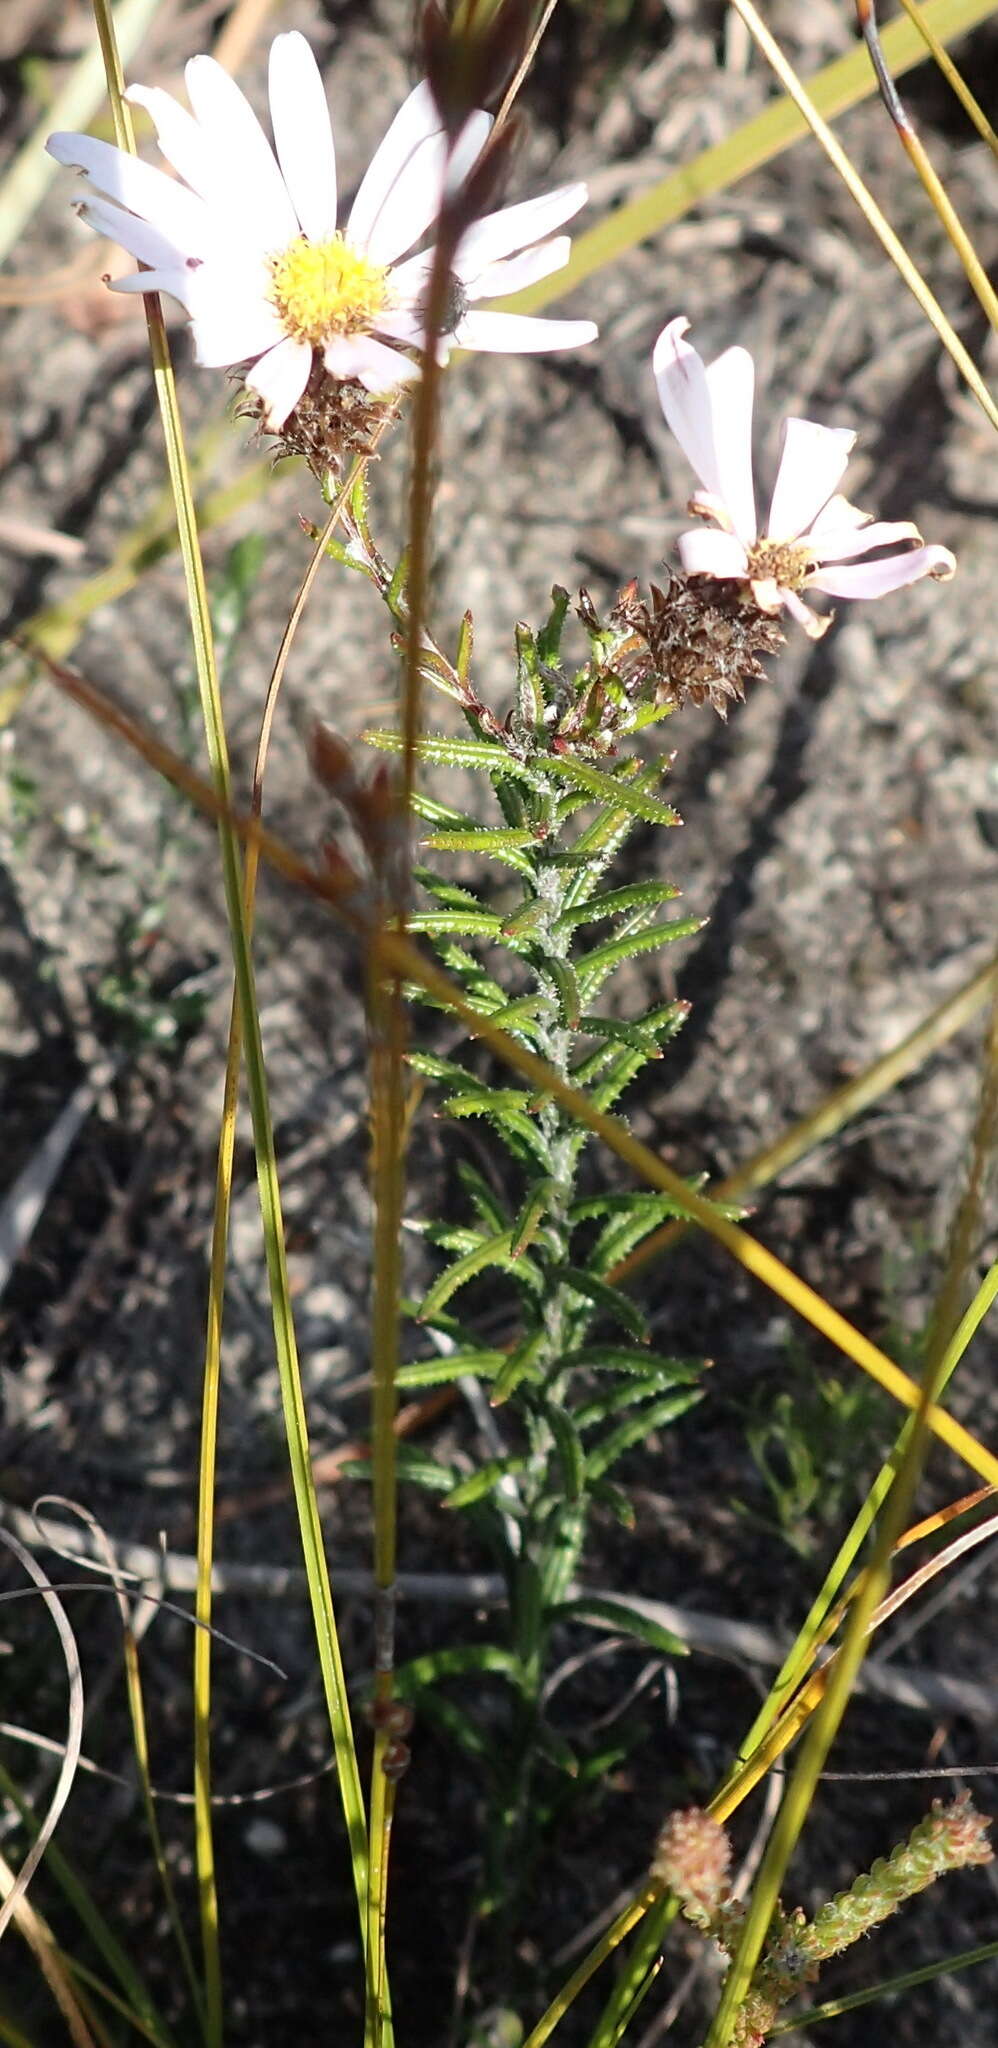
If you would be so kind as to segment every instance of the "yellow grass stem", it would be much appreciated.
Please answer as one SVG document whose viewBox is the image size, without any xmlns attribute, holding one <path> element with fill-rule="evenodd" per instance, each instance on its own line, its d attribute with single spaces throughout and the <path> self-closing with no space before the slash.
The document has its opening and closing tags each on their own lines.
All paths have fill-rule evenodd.
<svg viewBox="0 0 998 2048">
<path fill-rule="evenodd" d="M 882 98 L 904 149 L 960 260 L 970 283 L 992 327 L 998 329 L 998 298 L 977 253 L 898 93 L 881 47 L 873 0 L 856 0 L 857 11 L 880 87 Z"/>
<path fill-rule="evenodd" d="M 928 17 L 927 10 L 912 0 L 901 0 L 902 6 L 944 76 L 977 130 L 994 154 L 998 157 L 998 137 L 979 104 L 936 33 Z"/>
<path fill-rule="evenodd" d="M 915 1029 L 861 1073 L 829 1094 L 822 1103 L 707 1191 L 713 1201 L 735 1199 L 764 1188 L 817 1147 L 837 1133 L 923 1063 L 976 1015 L 985 1002 L 998 995 L 998 960 L 992 959 L 917 1025 Z M 606 1278 L 615 1285 L 630 1277 L 653 1257 L 670 1248 L 687 1232 L 688 1224 L 674 1220 L 655 1231 L 610 1271 Z"/>
<path fill-rule="evenodd" d="M 992 425 L 998 428 L 998 407 L 969 355 L 935 297 L 843 149 L 750 0 L 730 0 L 785 89 L 799 109 L 825 153 L 929 321 Z"/>
<path fill-rule="evenodd" d="M 776 100 L 734 132 L 617 209 L 574 240 L 570 260 L 555 278 L 542 281 L 502 303 L 509 310 L 537 312 L 627 252 L 754 171 L 763 168 L 808 133 L 810 118 L 792 96 Z M 877 86 L 864 47 L 824 67 L 809 82 L 810 105 L 829 121 L 871 97 Z M 944 40 L 953 41 L 996 13 L 996 0 L 929 0 L 922 18 Z M 895 77 L 924 61 L 924 44 L 913 23 L 901 19 L 887 25 L 881 42 Z"/>
<path fill-rule="evenodd" d="M 804 2031 L 820 2021 L 836 2017 L 875 2002 L 892 1998 L 920 1985 L 948 1976 L 998 1957 L 998 1941 L 993 1941 L 976 1948 L 961 1952 L 920 1968 L 869 1986 L 857 1992 L 815 2007 L 803 2009 L 790 2018 L 780 2021 L 771 2029 L 767 2039 L 772 2039 L 789 2032 Z"/>
<path fill-rule="evenodd" d="M 660 1887 L 649 1884 L 625 1907 L 599 1941 L 577 1967 L 524 2042 L 523 2048 L 542 2048 L 576 1998 L 603 1964 L 661 1896 Z"/>
<path fill-rule="evenodd" d="M 826 1759 L 836 1736 L 878 1616 L 887 1612 L 893 1557 L 900 1544 L 930 1444 L 929 1408 L 937 1401 L 952 1370 L 951 1351 L 972 1250 L 981 1226 L 984 1190 L 998 1137 L 998 1006 L 993 1006 L 985 1043 L 980 1100 L 971 1145 L 967 1184 L 955 1215 L 943 1277 L 929 1329 L 920 1399 L 903 1447 L 898 1448 L 870 1563 L 851 1591 L 848 1619 L 841 1645 L 831 1665 L 814 1675 L 762 1748 L 719 1801 L 715 1817 L 720 1819 L 765 1765 L 762 1760 L 783 1731 L 789 1741 L 820 1695 L 820 1700 L 764 1854 L 736 1952 L 732 1959 L 705 2048 L 726 2048 L 760 1958 L 787 1867 L 807 1817 Z"/>
<path fill-rule="evenodd" d="M 197 1517 L 197 1570 L 193 1672 L 195 1855 L 202 1914 L 211 1918 L 217 1943 L 217 1902 L 211 1781 L 212 1571 L 213 1567 L 215 1485 L 223 1319 L 233 1163 L 242 1050 L 241 1016 L 238 987 L 234 982 L 231 1000 L 222 1110 L 217 1151 L 203 1381 Z M 251 796 L 251 817 L 261 817 L 265 771 L 277 702 L 293 640 L 330 538 L 352 488 L 359 461 L 334 505 L 313 554 L 284 631 L 267 692 L 255 758 Z M 248 940 L 252 936 L 259 860 L 258 844 L 251 838 L 246 849 L 243 877 L 243 911 Z"/>
</svg>

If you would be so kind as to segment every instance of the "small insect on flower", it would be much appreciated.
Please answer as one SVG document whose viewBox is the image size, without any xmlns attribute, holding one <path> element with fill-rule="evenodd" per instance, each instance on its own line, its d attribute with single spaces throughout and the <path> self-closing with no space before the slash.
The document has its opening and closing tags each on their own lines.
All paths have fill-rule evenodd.
<svg viewBox="0 0 998 2048">
<path fill-rule="evenodd" d="M 759 609 L 774 616 L 785 608 L 813 639 L 821 636 L 832 621 L 811 611 L 799 593 L 810 588 L 840 598 L 876 598 L 928 576 L 945 580 L 955 572 L 955 558 L 945 546 L 926 546 L 911 521 L 878 522 L 836 493 L 856 438 L 855 433 L 796 418 L 784 421 L 782 452 L 765 533 L 758 533 L 751 451 L 754 374 L 753 358 L 742 347 L 731 347 L 708 367 L 684 337 L 690 322 L 677 317 L 662 330 L 654 349 L 653 368 L 664 417 L 703 486 L 690 500 L 690 513 L 715 522 L 715 529 L 684 532 L 677 545 L 686 574 L 748 583 Z M 904 548 L 852 566 L 858 557 L 900 545 Z"/>
<path fill-rule="evenodd" d="M 320 72 L 305 37 L 292 32 L 277 36 L 270 51 L 269 89 L 273 150 L 246 98 L 222 67 L 208 55 L 191 59 L 185 73 L 191 113 L 160 88 L 133 86 L 126 97 L 148 112 L 175 179 L 121 150 L 83 134 L 53 134 L 46 146 L 61 164 L 78 168 L 94 188 L 77 205 L 82 219 L 126 248 L 146 269 L 110 283 L 120 292 L 162 291 L 181 303 L 191 322 L 197 359 L 205 367 L 251 363 L 245 382 L 263 403 L 263 424 L 278 432 L 303 396 L 316 363 L 333 379 L 353 382 L 378 395 L 392 392 L 418 372 L 417 351 L 426 344 L 424 302 L 433 260 L 432 249 L 410 255 L 434 227 L 445 191 L 458 190 L 480 156 L 493 124 L 485 111 L 473 111 L 451 143 L 427 82 L 417 85 L 401 107 L 369 166 L 343 228 L 338 227 L 336 161 L 332 129 Z M 446 330 L 434 337 L 442 362 L 452 348 L 517 353 L 585 345 L 597 336 L 592 322 L 546 320 L 476 309 L 477 301 L 511 294 L 565 266 L 570 238 L 553 232 L 578 212 L 588 198 L 585 184 L 575 183 L 472 221 L 456 244 Z"/>
</svg>

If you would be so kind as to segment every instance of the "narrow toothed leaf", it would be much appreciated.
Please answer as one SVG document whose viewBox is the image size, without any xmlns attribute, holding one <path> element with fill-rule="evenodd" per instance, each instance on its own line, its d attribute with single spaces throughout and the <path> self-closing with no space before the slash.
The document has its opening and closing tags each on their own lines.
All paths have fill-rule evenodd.
<svg viewBox="0 0 998 2048">
<path fill-rule="evenodd" d="M 433 937 L 450 935 L 494 937 L 501 929 L 501 920 L 494 913 L 442 909 L 438 911 L 414 914 L 407 921 L 408 932 L 415 934 L 426 934 Z"/>
<path fill-rule="evenodd" d="M 657 925 L 626 934 L 585 955 L 575 963 L 580 985 L 586 993 L 602 982 L 623 961 L 681 939 L 696 935 L 703 927 L 704 919 L 690 918 Z"/>
<path fill-rule="evenodd" d="M 484 853 L 489 859 L 494 859 L 526 875 L 533 874 L 533 861 L 519 849 L 536 845 L 536 836 L 531 830 L 522 828 L 483 828 L 459 829 L 445 828 L 429 835 L 421 842 L 426 848 L 447 853 L 470 852 Z"/>
<path fill-rule="evenodd" d="M 555 1271 L 557 1280 L 590 1302 L 603 1313 L 617 1321 L 639 1342 L 644 1341 L 648 1334 L 647 1322 L 641 1310 L 627 1297 L 595 1275 L 574 1266 L 562 1266 Z"/>
<path fill-rule="evenodd" d="M 553 667 L 557 665 L 560 657 L 561 639 L 569 605 L 569 592 L 556 584 L 552 591 L 552 609 L 537 638 L 537 651 L 539 660 L 546 666 Z"/>
<path fill-rule="evenodd" d="M 479 1273 L 491 1267 L 498 1267 L 515 1272 L 520 1283 L 528 1282 L 535 1289 L 543 1285 L 539 1271 L 524 1257 L 514 1261 L 511 1250 L 512 1233 L 507 1231 L 485 1241 L 440 1274 L 427 1293 L 417 1312 L 418 1321 L 430 1322 L 458 1290 Z"/>
<path fill-rule="evenodd" d="M 560 1468 L 564 1496 L 569 1503 L 576 1503 L 581 1499 L 585 1486 L 586 1463 L 583 1445 L 573 1421 L 566 1411 L 554 1403 L 544 1403 L 543 1412 L 552 1434 Z"/>
<path fill-rule="evenodd" d="M 402 625 L 406 623 L 408 616 L 407 589 L 409 565 L 409 551 L 405 548 L 384 592 L 384 600 L 393 617 Z"/>
<path fill-rule="evenodd" d="M 514 1477 L 525 1469 L 528 1460 L 522 1455 L 513 1455 L 488 1461 L 469 1477 L 457 1485 L 446 1497 L 442 1505 L 449 1509 L 460 1509 L 481 1500 L 498 1487 L 505 1478 Z"/>
<path fill-rule="evenodd" d="M 661 1057 L 661 1049 L 656 1034 L 640 1024 L 593 1014 L 580 1017 L 578 1028 L 581 1035 L 600 1038 L 607 1044 L 623 1044 L 650 1059 Z"/>
<path fill-rule="evenodd" d="M 654 798 L 637 781 L 630 783 L 596 769 L 574 757 L 551 755 L 544 759 L 544 772 L 573 785 L 579 791 L 645 822 L 666 827 L 679 823 L 678 815 L 672 807 Z"/>
<path fill-rule="evenodd" d="M 527 937 L 544 926 L 547 915 L 547 905 L 535 894 L 531 894 L 502 919 L 501 928 L 504 938 L 513 939 Z"/>
<path fill-rule="evenodd" d="M 564 1192 L 550 1176 L 543 1176 L 536 1183 L 528 1195 L 520 1211 L 513 1228 L 511 1249 L 514 1257 L 519 1257 L 533 1239 L 554 1198 Z"/>
<path fill-rule="evenodd" d="M 547 1333 L 542 1327 L 528 1335 L 508 1356 L 497 1378 L 491 1396 L 492 1406 L 502 1405 L 525 1379 L 538 1379 L 536 1361 L 546 1342 Z"/>
<path fill-rule="evenodd" d="M 411 1700 L 428 1688 L 439 1684 L 442 1680 L 474 1673 L 488 1673 L 505 1677 L 519 1690 L 523 1681 L 522 1667 L 514 1653 L 499 1645 L 478 1644 L 456 1646 L 427 1653 L 398 1666 L 394 1675 L 394 1688 L 400 1697 Z"/>
<path fill-rule="evenodd" d="M 529 782 L 533 780 L 529 770 L 504 747 L 488 741 L 439 734 L 421 736 L 415 750 L 420 759 L 443 766 L 484 769 L 492 775 L 517 777 Z M 363 734 L 365 742 L 383 751 L 398 755 L 405 751 L 401 734 L 384 729 L 370 729 Z"/>
<path fill-rule="evenodd" d="M 556 921 L 555 929 L 572 928 L 584 923 L 593 922 L 635 909 L 654 909 L 664 902 L 674 900 L 680 893 L 674 885 L 666 883 L 647 882 L 626 886 L 589 899 L 565 910 Z"/>
<path fill-rule="evenodd" d="M 584 1596 L 562 1603 L 552 1618 L 563 1622 L 572 1621 L 630 1636 L 668 1657 L 686 1655 L 689 1647 L 680 1638 L 648 1616 L 623 1602 L 598 1596 Z"/>
<path fill-rule="evenodd" d="M 467 686 L 473 653 L 474 639 L 474 628 L 473 615 L 469 610 L 463 615 L 459 629 L 455 663 L 455 669 L 462 686 Z"/>
<path fill-rule="evenodd" d="M 469 1350 L 434 1357 L 430 1359 L 412 1362 L 401 1367 L 396 1376 L 396 1384 L 401 1391 L 447 1384 L 466 1374 L 471 1374 L 483 1380 L 494 1380 L 507 1361 L 507 1354 L 501 1351 Z"/>
<path fill-rule="evenodd" d="M 702 1362 L 685 1360 L 651 1352 L 643 1348 L 637 1350 L 606 1344 L 583 1346 L 561 1356 L 557 1362 L 559 1372 L 573 1370 L 625 1372 L 643 1378 L 654 1379 L 663 1386 L 674 1383 L 689 1383 L 698 1379 L 703 1369 Z"/>
<path fill-rule="evenodd" d="M 602 1477 L 627 1451 L 639 1443 L 645 1442 L 651 1432 L 676 1420 L 704 1398 L 701 1391 L 689 1389 L 664 1397 L 649 1407 L 644 1406 L 608 1436 L 587 1457 L 587 1477 L 592 1480 Z"/>
<path fill-rule="evenodd" d="M 545 697 L 534 638 L 529 628 L 520 621 L 515 628 L 515 638 L 517 661 L 516 687 L 517 691 L 517 717 L 520 723 L 514 729 L 519 733 L 529 734 L 542 731 Z"/>
<path fill-rule="evenodd" d="M 494 1236 L 512 1228 L 513 1218 L 495 1189 L 469 1160 L 459 1160 L 457 1168 L 458 1176 L 482 1222 Z"/>
<path fill-rule="evenodd" d="M 579 987 L 576 976 L 570 963 L 551 955 L 544 963 L 544 968 L 557 992 L 561 1022 L 567 1030 L 575 1031 L 579 1025 L 582 1005 Z"/>
</svg>

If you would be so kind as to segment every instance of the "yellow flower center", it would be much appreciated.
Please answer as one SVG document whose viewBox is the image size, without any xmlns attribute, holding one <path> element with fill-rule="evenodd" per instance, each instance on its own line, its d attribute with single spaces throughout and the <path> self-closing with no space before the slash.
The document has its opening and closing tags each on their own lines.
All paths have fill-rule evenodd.
<svg viewBox="0 0 998 2048">
<path fill-rule="evenodd" d="M 748 551 L 748 578 L 750 582 L 774 581 L 781 588 L 796 591 L 804 587 L 809 573 L 814 566 L 814 554 L 806 542 L 778 542 L 761 538 Z"/>
<path fill-rule="evenodd" d="M 289 336 L 317 347 L 331 338 L 369 331 L 391 300 L 387 269 L 374 264 L 348 247 L 338 233 L 323 243 L 312 243 L 301 236 L 271 262 L 271 295 Z"/>
</svg>

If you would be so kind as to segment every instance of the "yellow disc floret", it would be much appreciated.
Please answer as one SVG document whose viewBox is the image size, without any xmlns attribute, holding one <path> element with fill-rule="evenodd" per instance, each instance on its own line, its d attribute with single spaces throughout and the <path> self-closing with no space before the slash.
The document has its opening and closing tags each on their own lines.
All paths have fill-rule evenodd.
<svg viewBox="0 0 998 2048">
<path fill-rule="evenodd" d="M 330 338 L 370 331 L 390 301 L 387 269 L 376 265 L 347 246 L 338 233 L 323 243 L 312 243 L 301 236 L 271 262 L 271 295 L 289 336 L 318 348 Z"/>
<path fill-rule="evenodd" d="M 805 541 L 778 542 L 768 539 L 759 539 L 748 551 L 748 577 L 750 581 L 773 582 L 782 589 L 797 591 L 804 587 L 810 572 L 815 566 L 814 549 Z"/>
</svg>

